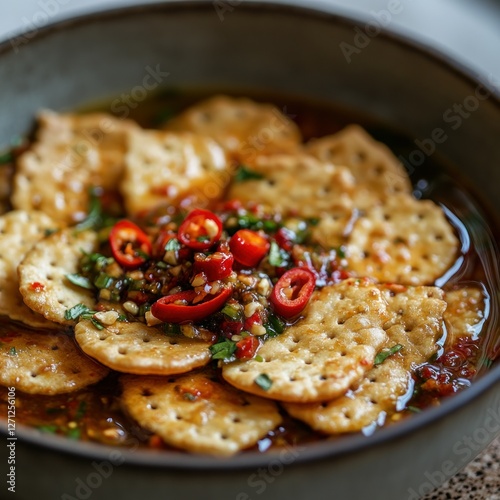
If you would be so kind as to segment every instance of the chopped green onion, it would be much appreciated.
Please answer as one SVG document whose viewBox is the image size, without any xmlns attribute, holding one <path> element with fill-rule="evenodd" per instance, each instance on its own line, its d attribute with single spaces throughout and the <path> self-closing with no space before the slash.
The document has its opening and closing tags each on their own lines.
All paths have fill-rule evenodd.
<svg viewBox="0 0 500 500">
<path fill-rule="evenodd" d="M 98 289 L 102 289 L 109 288 L 112 284 L 115 279 L 105 273 L 100 273 L 94 281 L 94 284 Z"/>
<path fill-rule="evenodd" d="M 389 349 L 385 349 L 379 352 L 376 356 L 374 361 L 374 365 L 378 365 L 382 363 L 389 357 L 401 350 L 404 347 L 400 344 L 396 344 L 396 345 L 392 347 Z"/>
<path fill-rule="evenodd" d="M 180 325 L 171 323 L 165 323 L 161 325 L 161 327 L 164 333 L 168 335 L 178 335 L 182 333 L 181 330 Z"/>
<path fill-rule="evenodd" d="M 197 399 L 196 396 L 188 392 L 187 392 L 183 394 L 183 398 L 188 401 L 195 401 Z"/>
<path fill-rule="evenodd" d="M 273 382 L 272 381 L 268 375 L 264 373 L 262 373 L 256 377 L 254 381 L 259 387 L 265 391 L 268 391 L 271 387 Z"/>
<path fill-rule="evenodd" d="M 212 359 L 220 359 L 227 360 L 231 359 L 234 354 L 236 350 L 236 343 L 232 341 L 228 340 L 224 340 L 210 346 L 210 350 L 212 354 Z"/>
<path fill-rule="evenodd" d="M 81 275 L 76 273 L 71 273 L 73 274 L 67 274 L 66 277 L 70 282 L 76 286 L 87 289 L 91 290 L 95 288 L 92 282 L 87 278 Z"/>
<path fill-rule="evenodd" d="M 273 240 L 271 243 L 268 260 L 270 265 L 277 267 L 283 267 L 287 265 L 288 261 L 288 256 L 287 252 L 280 248 L 278 244 Z"/>
<path fill-rule="evenodd" d="M 234 320 L 240 319 L 239 318 L 240 312 L 238 308 L 235 307 L 231 304 L 226 303 L 226 305 L 222 308 L 221 312 L 230 318 Z"/>
<path fill-rule="evenodd" d="M 259 180 L 264 178 L 263 175 L 251 169 L 244 165 L 239 165 L 236 171 L 234 178 L 234 182 L 244 182 L 250 180 Z"/>
<path fill-rule="evenodd" d="M 93 318 L 89 318 L 94 327 L 99 330 L 103 330 L 104 328 L 104 327 L 99 321 L 92 317 Z"/>
<path fill-rule="evenodd" d="M 17 352 L 15 347 L 11 347 L 9 351 L 9 354 L 13 356 L 17 355 Z"/>
</svg>

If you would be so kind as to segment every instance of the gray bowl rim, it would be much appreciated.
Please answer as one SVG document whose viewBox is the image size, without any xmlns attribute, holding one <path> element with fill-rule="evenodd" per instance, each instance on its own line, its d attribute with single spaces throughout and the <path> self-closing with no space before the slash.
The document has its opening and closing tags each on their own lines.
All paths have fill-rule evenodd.
<svg viewBox="0 0 500 500">
<path fill-rule="evenodd" d="M 209 456 L 191 455 L 175 451 L 165 451 L 154 453 L 146 449 L 131 450 L 88 442 L 76 442 L 64 437 L 45 435 L 34 429 L 18 424 L 16 432 L 18 437 L 30 445 L 91 460 L 109 458 L 111 453 L 119 450 L 126 465 L 162 468 L 216 471 L 226 471 L 259 467 L 271 463 L 279 454 L 279 449 L 265 453 L 250 451 L 228 458 L 216 458 Z M 445 418 L 462 407 L 473 402 L 500 380 L 500 364 L 497 359 L 494 367 L 472 384 L 470 388 L 443 401 L 441 405 L 427 410 L 395 425 L 383 428 L 368 436 L 360 435 L 344 436 L 332 441 L 325 440 L 304 445 L 293 465 L 320 460 L 331 460 L 403 439 L 410 434 Z M 178 1 L 157 2 L 99 10 L 55 21 L 39 29 L 30 44 L 47 36 L 96 21 L 106 21 L 154 12 L 172 13 L 197 10 L 202 11 L 214 8 L 211 1 L 196 0 Z M 448 54 L 391 28 L 381 27 L 378 36 L 434 61 L 442 65 L 468 84 L 474 86 L 481 84 L 491 92 L 490 100 L 500 109 L 500 89 L 479 79 L 477 72 Z M 353 13 L 335 12 L 324 4 L 313 2 L 306 7 L 295 4 L 266 2 L 247 0 L 236 7 L 254 14 L 277 14 L 292 15 L 350 27 L 363 26 L 370 22 L 368 18 Z M 20 33 L 0 42 L 0 57 L 13 51 L 12 40 L 24 34 Z M 6 430 L 2 428 L 0 433 L 6 434 Z"/>
</svg>

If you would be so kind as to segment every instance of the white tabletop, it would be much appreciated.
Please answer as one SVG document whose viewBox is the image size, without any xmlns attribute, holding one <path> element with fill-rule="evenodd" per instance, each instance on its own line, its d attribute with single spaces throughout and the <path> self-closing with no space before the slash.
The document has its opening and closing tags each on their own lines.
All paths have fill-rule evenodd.
<svg viewBox="0 0 500 500">
<path fill-rule="evenodd" d="M 471 67 L 478 75 L 487 76 L 500 90 L 500 0 L 315 0 L 309 0 L 308 4 L 321 3 L 330 8 L 341 9 L 346 12 L 359 13 L 372 22 L 382 19 L 391 28 L 438 48 Z M 94 10 L 100 10 L 112 7 L 142 3 L 136 0 L 17 0 L 8 2 L 10 6 L 1 8 L 0 23 L 0 39 L 4 39 L 23 31 L 28 31 L 59 19 L 68 17 Z M 294 3 L 301 0 L 276 0 Z"/>
</svg>

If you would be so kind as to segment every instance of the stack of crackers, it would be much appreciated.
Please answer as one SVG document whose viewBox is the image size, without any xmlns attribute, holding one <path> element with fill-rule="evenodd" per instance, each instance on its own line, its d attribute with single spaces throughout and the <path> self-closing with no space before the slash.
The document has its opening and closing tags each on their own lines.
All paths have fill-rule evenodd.
<svg viewBox="0 0 500 500">
<path fill-rule="evenodd" d="M 0 350 L 0 384 L 33 394 L 52 395 L 78 390 L 102 380 L 111 371 L 122 373 L 120 401 L 123 410 L 145 429 L 160 436 L 169 445 L 192 452 L 227 456 L 252 446 L 281 423 L 285 412 L 327 436 L 370 430 L 396 419 L 412 395 L 414 369 L 429 360 L 443 343 L 450 346 L 458 336 L 474 335 L 484 318 L 484 296 L 479 286 L 457 286 L 447 291 L 432 285 L 456 262 L 461 243 L 441 207 L 429 200 L 415 200 L 407 173 L 388 148 L 372 139 L 362 128 L 354 124 L 333 135 L 304 144 L 297 126 L 273 106 L 219 96 L 195 105 L 169 122 L 163 130 L 144 130 L 135 123 L 100 113 L 81 115 L 41 112 L 37 135 L 29 150 L 18 158 L 10 200 L 13 209 L 0 217 L 0 313 L 15 321 L 9 350 Z M 92 292 L 72 285 L 65 276 L 76 272 L 82 252 L 94 252 L 99 239 L 93 230 L 76 231 L 74 226 L 87 215 L 89 190 L 95 185 L 122 197 L 126 216 L 132 217 L 166 203 L 174 205 L 188 199 L 191 207 L 224 198 L 262 204 L 282 214 L 318 218 L 312 238 L 325 248 L 343 248 L 351 278 L 315 291 L 300 320 L 260 347 L 259 358 L 218 364 L 211 360 L 210 343 L 181 336 L 169 336 L 157 328 L 138 322 L 116 322 L 99 331 L 88 319 L 76 323 L 65 316 L 66 310 L 81 302 L 92 310 L 96 300 Z M 239 183 L 232 182 L 235 164 L 244 164 L 262 176 Z"/>
</svg>

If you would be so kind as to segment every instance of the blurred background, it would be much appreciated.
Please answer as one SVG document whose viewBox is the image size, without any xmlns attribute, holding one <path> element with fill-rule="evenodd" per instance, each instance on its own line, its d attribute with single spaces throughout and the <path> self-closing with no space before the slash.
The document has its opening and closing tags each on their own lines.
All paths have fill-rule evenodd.
<svg viewBox="0 0 500 500">
<path fill-rule="evenodd" d="M 469 66 L 478 75 L 491 76 L 496 87 L 500 90 L 500 0 L 306 0 L 310 6 L 321 5 L 333 10 L 361 15 L 369 22 L 387 18 L 382 15 L 392 9 L 387 27 L 432 46 L 452 56 L 457 60 Z M 0 39 L 5 39 L 25 31 L 31 31 L 57 20 L 95 10 L 144 3 L 137 0 L 17 0 L 3 6 L 0 18 Z M 249 0 L 230 0 L 237 7 L 238 3 Z M 299 0 L 285 0 L 291 3 L 299 3 Z"/>
</svg>

